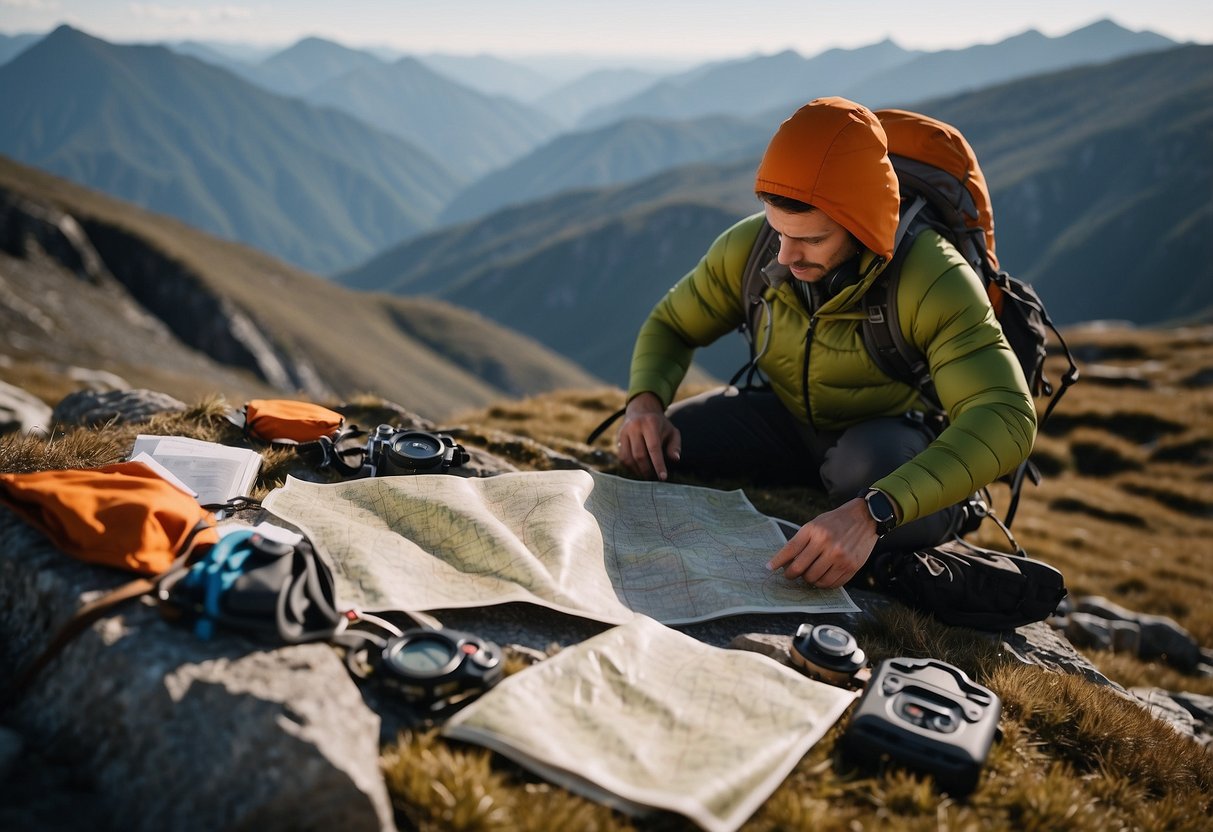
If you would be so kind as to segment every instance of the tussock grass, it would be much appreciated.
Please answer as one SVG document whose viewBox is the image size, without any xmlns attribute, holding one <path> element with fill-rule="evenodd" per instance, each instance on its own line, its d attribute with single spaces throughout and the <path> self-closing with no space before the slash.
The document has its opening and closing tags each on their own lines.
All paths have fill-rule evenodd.
<svg viewBox="0 0 1213 832">
<path fill-rule="evenodd" d="M 897 655 L 937 657 L 960 667 L 1003 699 L 1001 730 L 976 790 L 965 799 L 938 792 L 930 778 L 892 767 L 863 771 L 841 756 L 838 745 L 846 719 L 831 728 L 744 826 L 745 830 L 1067 830 L 1207 830 L 1213 806 L 1213 755 L 1113 690 L 1020 663 L 987 634 L 948 626 L 895 604 L 858 628 L 857 636 L 873 661 Z M 1080 384 L 1067 394 L 1056 425 L 1037 443 L 1037 458 L 1049 460 L 1044 486 L 1026 488 L 1014 532 L 1029 554 L 1062 568 L 1072 595 L 1100 594 L 1132 610 L 1173 617 L 1204 645 L 1213 645 L 1209 542 L 1213 536 L 1213 390 L 1181 384 L 1197 365 L 1185 349 L 1213 367 L 1213 339 L 1206 334 L 1129 332 L 1125 344 L 1097 330 L 1088 345 L 1081 333 L 1070 342 L 1106 361 L 1141 362 L 1152 388 L 1141 391 Z M 483 748 L 443 739 L 431 730 L 403 733 L 383 749 L 382 768 L 402 830 L 685 830 L 691 823 L 670 814 L 632 819 L 548 783 Z M 591 447 L 584 440 L 591 429 L 623 403 L 623 390 L 568 390 L 463 412 L 441 426 L 467 445 L 495 452 L 522 469 L 545 466 L 549 448 L 606 471 L 619 472 L 611 429 Z M 136 433 L 179 434 L 236 445 L 248 442 L 222 416 L 224 401 L 215 398 L 143 425 L 57 432 L 49 439 L 0 436 L 0 471 L 106 464 L 124 458 Z M 1122 655 L 1092 652 L 1087 655 L 1105 674 L 1127 686 L 1153 686 L 1213 695 L 1213 679 L 1189 677 L 1172 668 Z M 709 484 L 743 489 L 760 510 L 801 523 L 825 507 L 823 495 L 804 488 L 757 489 L 746 482 Z M 369 396 L 357 398 L 347 415 L 367 427 L 399 417 L 401 410 Z M 289 453 L 266 451 L 258 496 L 283 481 L 295 462 Z M 1002 537 L 989 523 L 977 535 L 978 542 L 1001 549 Z M 994 486 L 995 509 L 1005 506 L 1006 487 Z"/>
</svg>

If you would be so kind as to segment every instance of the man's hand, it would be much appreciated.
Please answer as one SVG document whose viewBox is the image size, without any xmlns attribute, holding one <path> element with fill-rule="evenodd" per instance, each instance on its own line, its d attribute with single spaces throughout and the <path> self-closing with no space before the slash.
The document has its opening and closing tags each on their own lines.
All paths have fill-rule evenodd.
<svg viewBox="0 0 1213 832">
<path fill-rule="evenodd" d="M 650 391 L 638 395 L 628 403 L 622 425 L 619 432 L 617 449 L 621 463 L 633 473 L 646 479 L 667 480 L 666 456 L 675 461 L 681 457 L 681 433 L 666 416 L 660 399 Z"/>
<path fill-rule="evenodd" d="M 856 498 L 831 511 L 825 512 L 804 525 L 772 559 L 768 564 L 768 569 L 775 570 L 784 567 L 784 577 L 792 580 L 803 577 L 806 583 L 825 589 L 837 588 L 849 581 L 868 559 L 878 539 L 875 529 L 875 524 L 862 498 Z"/>
</svg>

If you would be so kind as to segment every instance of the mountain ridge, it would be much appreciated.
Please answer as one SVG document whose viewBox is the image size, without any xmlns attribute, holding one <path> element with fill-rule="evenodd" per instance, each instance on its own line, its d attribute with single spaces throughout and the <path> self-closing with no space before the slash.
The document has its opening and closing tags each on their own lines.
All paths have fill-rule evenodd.
<svg viewBox="0 0 1213 832">
<path fill-rule="evenodd" d="M 1213 306 L 1211 184 L 1213 165 L 1207 136 L 1213 135 L 1213 111 L 1202 103 L 1213 93 L 1213 80 L 1207 71 L 1213 46 L 1186 46 L 1097 66 L 1072 69 L 924 104 L 926 112 L 958 126 L 976 149 L 992 191 L 1000 260 L 1014 275 L 1037 284 L 1055 320 L 1063 324 L 1096 318 L 1166 320 Z M 351 286 L 446 297 L 497 317 L 506 307 L 475 292 L 476 282 L 490 273 L 530 303 L 514 298 L 508 306 L 521 312 L 540 309 L 550 286 L 566 283 L 598 284 L 609 261 L 584 254 L 613 247 L 619 254 L 609 262 L 618 295 L 633 302 L 596 303 L 561 315 L 576 317 L 597 342 L 613 342 L 614 359 L 584 366 L 604 378 L 623 385 L 634 332 L 660 293 L 694 265 L 716 234 L 758 206 L 750 193 L 757 154 L 751 160 L 719 165 L 704 164 L 666 172 L 630 185 L 573 191 L 504 210 L 456 228 L 434 231 L 334 278 Z M 705 207 L 717 212 L 718 228 L 646 240 L 633 232 L 658 201 Z M 613 349 L 564 342 L 551 315 L 532 312 L 527 318 L 498 319 L 584 361 Z M 1168 287 L 1142 300 L 1141 277 L 1102 285 L 1108 275 L 1143 259 Z M 1133 205 L 1122 184 L 1131 181 L 1153 196 L 1136 233 L 1113 208 Z M 741 363 L 734 350 L 721 360 L 697 354 L 707 372 L 726 379 Z M 661 247 L 681 252 L 682 261 L 654 269 L 651 254 Z M 617 327 L 603 327 L 602 309 L 610 309 Z M 1190 279 L 1193 262 L 1209 277 Z M 1170 138 L 1168 145 L 1153 143 L 1151 133 Z M 616 235 L 612 242 L 599 239 L 609 226 Z M 559 242 L 562 258 L 554 258 L 551 249 Z M 1125 89 L 1133 91 L 1133 104 L 1124 101 Z M 773 113 L 767 136 L 778 123 Z M 1083 213 L 1098 201 L 1094 214 Z"/>
<path fill-rule="evenodd" d="M 18 326 L 16 317 L 0 346 L 0 378 L 24 372 L 40 377 L 47 374 L 42 356 L 62 354 L 62 341 L 72 341 L 75 351 L 55 360 L 104 363 L 103 369 L 136 379 L 153 379 L 158 390 L 171 380 L 174 395 L 202 395 L 217 388 L 245 395 L 270 392 L 319 398 L 369 393 L 400 402 L 421 415 L 436 419 L 477 404 L 548 390 L 599 384 L 593 376 L 531 340 L 470 312 L 433 299 L 413 300 L 351 291 L 244 246 L 225 241 L 0 156 L 0 264 L 0 281 L 7 288 L 1 311 L 40 310 Z M 47 256 L 54 249 L 21 230 L 39 222 L 54 236 L 59 228 L 76 226 L 112 278 L 97 289 L 124 318 L 110 322 L 94 319 L 85 308 L 56 306 L 55 296 L 75 297 L 82 278 L 60 258 Z M 128 315 L 158 321 L 152 329 L 180 344 L 145 353 L 152 340 L 131 344 L 122 324 Z M 54 333 L 94 332 L 84 344 Z M 195 359 L 166 360 L 179 352 L 207 356 L 201 364 Z M 171 367 L 188 365 L 197 369 L 174 377 Z"/>
<path fill-rule="evenodd" d="M 178 218 L 211 233 L 246 242 L 319 272 L 335 270 L 426 227 L 460 181 L 436 160 L 401 139 L 377 131 L 347 115 L 270 94 L 220 68 L 160 47 L 115 46 L 68 27 L 60 28 L 0 68 L 0 93 L 12 116 L 0 124 L 0 152 Z"/>
</svg>

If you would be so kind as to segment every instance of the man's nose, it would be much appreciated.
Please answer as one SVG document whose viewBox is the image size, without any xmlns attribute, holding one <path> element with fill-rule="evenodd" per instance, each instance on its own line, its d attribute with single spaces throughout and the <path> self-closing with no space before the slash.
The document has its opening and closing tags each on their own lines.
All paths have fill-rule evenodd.
<svg viewBox="0 0 1213 832">
<path fill-rule="evenodd" d="M 777 258 L 777 262 L 783 265 L 788 265 L 797 261 L 798 258 L 795 244 L 785 238 L 781 238 L 779 244 Z"/>
</svg>

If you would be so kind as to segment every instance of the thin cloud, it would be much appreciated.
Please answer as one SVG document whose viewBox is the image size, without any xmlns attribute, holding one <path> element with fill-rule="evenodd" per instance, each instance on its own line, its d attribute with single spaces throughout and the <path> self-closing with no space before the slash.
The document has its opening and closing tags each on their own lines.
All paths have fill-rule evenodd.
<svg viewBox="0 0 1213 832">
<path fill-rule="evenodd" d="M 60 0 L 0 0 L 0 6 L 24 10 L 39 11 L 53 11 L 58 10 L 61 6 Z"/>
<path fill-rule="evenodd" d="M 197 8 L 183 7 L 169 7 L 155 4 L 131 3 L 128 8 L 135 17 L 163 22 L 199 24 L 209 22 L 235 20 L 246 20 L 253 17 L 253 11 L 247 7 L 227 5 L 227 6 Z M 0 2 L 10 2 L 10 0 L 0 0 Z M 39 0 L 28 0 L 33 3 Z"/>
</svg>

